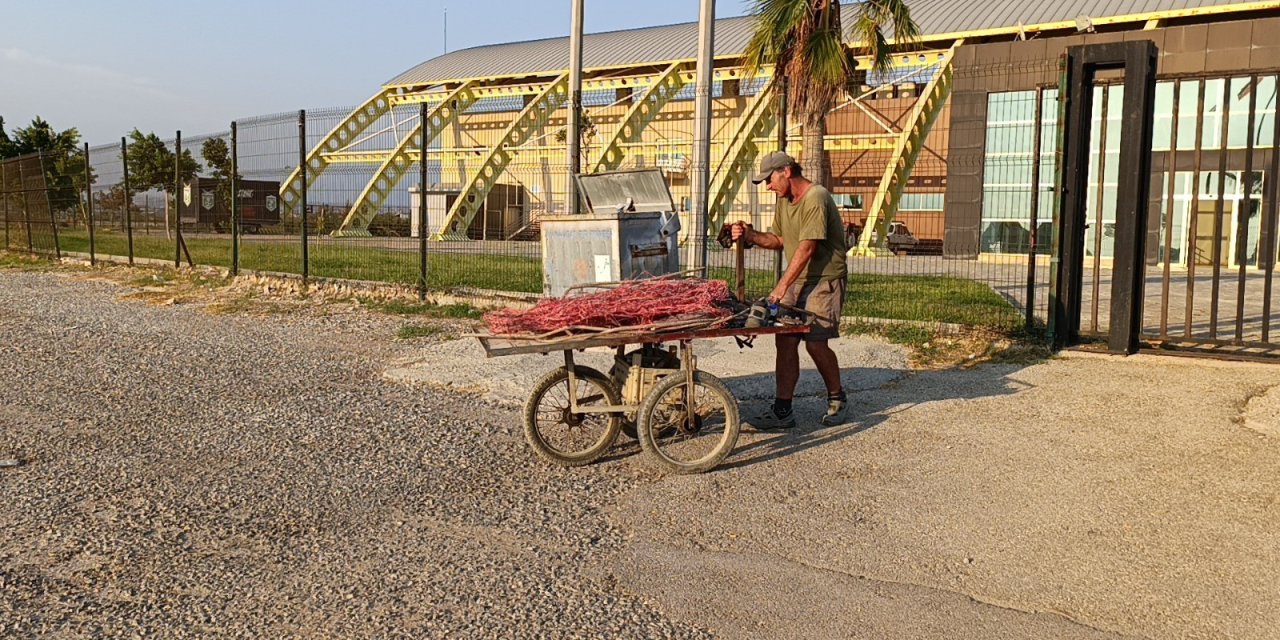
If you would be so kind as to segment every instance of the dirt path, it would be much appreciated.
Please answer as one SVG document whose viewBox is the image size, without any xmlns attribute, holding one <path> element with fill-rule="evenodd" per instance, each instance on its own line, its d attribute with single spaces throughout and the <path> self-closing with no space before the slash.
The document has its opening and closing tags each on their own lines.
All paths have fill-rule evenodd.
<svg viewBox="0 0 1280 640">
<path fill-rule="evenodd" d="M 401 320 L 340 306 L 296 313 L 211 315 L 195 304 L 154 305 L 120 298 L 127 288 L 57 274 L 0 272 L 0 458 L 21 460 L 0 473 L 0 636 L 511 637 L 690 637 L 1275 638 L 1280 627 L 1280 445 L 1271 426 L 1280 368 L 1147 357 L 1120 359 L 1078 356 L 1032 364 L 908 374 L 893 347 L 862 338 L 845 345 L 863 356 L 848 374 L 859 390 L 851 424 L 778 435 L 747 433 L 723 469 L 695 477 L 664 477 L 626 444 L 601 464 L 569 471 L 540 464 L 521 441 L 517 411 L 478 387 L 466 393 L 402 381 L 405 370 L 456 365 L 466 348 L 436 339 L 403 342 L 392 339 Z M 767 351 L 741 360 L 739 389 L 763 383 L 756 368 Z M 769 394 L 744 393 L 748 412 Z M 517 371 L 501 384 L 520 385 Z"/>
</svg>

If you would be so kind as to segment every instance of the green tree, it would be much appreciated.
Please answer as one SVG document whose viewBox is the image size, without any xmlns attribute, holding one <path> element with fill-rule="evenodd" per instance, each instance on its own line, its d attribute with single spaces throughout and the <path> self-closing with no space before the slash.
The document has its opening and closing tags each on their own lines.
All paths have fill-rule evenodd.
<svg viewBox="0 0 1280 640">
<path fill-rule="evenodd" d="M 129 208 L 134 218 L 138 219 L 142 213 L 142 208 L 132 201 L 132 193 L 125 195 L 124 184 L 117 184 L 112 186 L 105 192 L 96 193 L 94 201 L 95 215 L 100 219 L 113 219 L 117 218 L 123 221 L 123 208 L 127 199 L 129 203 Z"/>
<path fill-rule="evenodd" d="M 9 146 L 14 156 L 43 152 L 46 189 L 51 208 L 61 212 L 78 210 L 81 218 L 87 218 L 87 211 L 82 197 L 86 190 L 85 157 L 80 147 L 80 134 L 75 127 L 59 132 L 48 123 L 37 115 L 29 126 L 15 130 Z M 95 182 L 96 177 L 90 169 L 89 182 Z"/>
<path fill-rule="evenodd" d="M 0 115 L 0 159 L 4 159 L 13 157 L 17 155 L 14 149 L 13 144 L 5 130 L 4 125 L 4 118 Z"/>
<path fill-rule="evenodd" d="M 166 195 L 165 204 L 166 235 L 171 231 L 170 212 L 171 199 L 176 195 L 175 174 L 175 155 L 155 133 L 143 134 L 135 128 L 129 135 L 130 142 L 127 148 L 126 159 L 129 167 L 131 187 L 138 192 L 153 190 L 163 191 Z M 189 149 L 184 149 L 182 153 L 180 174 L 183 182 L 187 181 L 196 176 L 201 170 L 201 166 L 196 162 Z"/>
<path fill-rule="evenodd" d="M 891 47 L 883 30 L 891 23 L 897 44 L 914 41 L 920 34 L 904 0 L 866 0 L 851 6 L 851 13 L 842 16 L 839 0 L 753 0 L 751 13 L 756 19 L 754 31 L 744 53 L 747 77 L 753 77 L 762 65 L 772 64 L 775 70 L 771 82 L 774 89 L 786 78 L 788 110 L 803 121 L 803 151 L 801 163 L 807 178 L 829 187 L 830 173 L 824 146 L 826 114 L 834 107 L 853 75 L 858 55 L 870 55 L 875 71 L 883 71 L 890 66 Z M 853 17 L 849 35 L 857 45 L 856 51 L 845 44 L 842 17 Z"/>
<path fill-rule="evenodd" d="M 211 138 L 204 141 L 201 148 L 201 154 L 213 178 L 217 181 L 216 196 L 223 205 L 223 210 L 229 213 L 231 209 L 231 192 L 232 160 L 229 148 L 225 140 L 221 138 Z M 237 181 L 243 180 L 243 176 L 237 172 L 235 177 Z"/>
</svg>

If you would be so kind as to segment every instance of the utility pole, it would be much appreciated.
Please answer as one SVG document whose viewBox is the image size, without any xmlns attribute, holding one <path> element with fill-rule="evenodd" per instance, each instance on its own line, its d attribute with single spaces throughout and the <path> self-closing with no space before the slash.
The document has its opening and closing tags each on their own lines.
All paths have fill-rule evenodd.
<svg viewBox="0 0 1280 640">
<path fill-rule="evenodd" d="M 580 146 L 582 115 L 583 6 L 585 0 L 572 0 L 570 47 L 570 110 L 567 135 L 566 135 L 568 173 L 566 195 L 567 213 L 578 214 L 580 210 L 575 178 L 581 171 Z"/>
<path fill-rule="evenodd" d="M 703 278 L 707 276 L 709 205 L 710 167 L 711 103 L 714 57 L 715 0 L 701 0 L 695 98 L 694 154 L 691 166 L 693 173 L 693 213 L 694 217 L 692 231 L 689 237 L 689 264 L 691 269 L 701 269 Z"/>
</svg>

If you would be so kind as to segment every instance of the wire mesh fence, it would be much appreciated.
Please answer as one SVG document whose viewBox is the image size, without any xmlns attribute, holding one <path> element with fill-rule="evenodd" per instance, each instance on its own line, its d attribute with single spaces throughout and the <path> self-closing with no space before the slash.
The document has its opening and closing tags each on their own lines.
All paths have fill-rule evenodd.
<svg viewBox="0 0 1280 640">
<path fill-rule="evenodd" d="M 573 175 L 565 157 L 570 112 L 564 82 L 470 96 L 464 109 L 436 94 L 425 101 L 390 94 L 361 107 L 279 114 L 238 120 L 231 131 L 182 138 L 182 169 L 173 168 L 175 139 L 133 135 L 121 143 L 90 148 L 91 198 L 83 198 L 83 161 L 71 156 L 38 160 L 54 168 L 37 174 L 55 182 L 40 191 L 49 213 L 27 207 L 35 224 L 63 236 L 48 248 L 89 252 L 88 202 L 94 206 L 93 252 L 263 272 L 415 285 L 462 295 L 502 292 L 539 295 L 546 289 L 542 224 L 596 203 L 570 204 Z M 1025 321 L 1028 300 L 1035 307 L 1032 322 L 1044 321 L 1047 259 L 1027 266 L 1047 245 L 1033 243 L 1025 220 L 1031 180 L 1025 177 L 1036 129 L 1015 118 L 1035 101 L 1024 96 L 992 98 L 991 109 L 1011 119 L 992 124 L 994 140 L 1013 145 L 1008 152 L 979 148 L 980 156 L 949 147 L 953 107 L 943 108 L 918 144 L 915 168 L 897 193 L 878 193 L 883 173 L 918 114 L 913 112 L 940 66 L 935 59 L 894 77 L 894 84 L 869 84 L 864 74 L 825 120 L 827 181 L 840 214 L 850 270 L 846 315 L 1006 327 Z M 766 90 L 770 77 L 743 78 L 738 70 L 718 70 L 713 84 L 708 196 L 711 210 L 705 238 L 694 234 L 694 78 L 690 65 L 655 75 L 595 85 L 583 95 L 580 166 L 583 173 L 657 168 L 682 223 L 679 250 L 682 268 L 706 262 L 708 276 L 736 285 L 734 249 L 714 242 L 721 225 L 739 220 L 770 230 L 777 197 L 749 180 L 760 158 L 781 148 L 804 160 L 802 121 L 792 114 L 783 140 L 778 101 Z M 745 253 L 743 281 L 748 299 L 768 294 L 785 265 L 778 252 L 754 248 Z M 944 251 L 955 229 L 944 210 L 953 199 L 987 200 L 974 247 Z M 978 192 L 948 189 L 948 173 L 986 166 Z M 22 181 L 16 161 L 5 163 L 5 201 L 16 207 Z M 1044 143 L 1039 181 L 1048 189 L 1053 182 L 1054 143 Z M 1045 211 L 1036 227 L 1043 236 L 1053 213 Z M 600 279 L 588 268 L 578 275 L 583 282 Z M 1017 73 L 1007 68 L 988 68 L 984 75 Z M 1047 137 L 1054 131 L 1051 118 L 1041 128 Z M 23 241 L 11 230 L 7 247 Z M 1045 111 L 1057 113 L 1047 92 Z"/>
<path fill-rule="evenodd" d="M 74 181 L 70 174 L 78 169 L 80 184 L 84 184 L 83 161 L 77 164 L 64 153 L 37 152 L 0 161 L 0 202 L 3 206 L 5 247 L 50 256 L 59 256 L 59 226 L 75 217 L 77 207 L 68 198 L 68 191 L 74 191 Z"/>
<path fill-rule="evenodd" d="M 83 152 L 35 154 L 0 162 L 0 189 L 6 247 L 48 253 L 92 253 L 193 263 L 251 271 L 392 283 L 476 297 L 495 292 L 540 296 L 547 285 L 543 225 L 574 212 L 566 151 L 570 115 L 566 85 L 560 82 L 419 93 L 388 90 L 361 106 L 240 119 L 227 131 L 184 137 L 181 171 L 173 154 L 176 140 L 135 133 L 116 143 L 88 148 L 88 174 Z M 1057 59 L 950 63 L 937 52 L 897 60 L 893 75 L 860 72 L 825 119 L 824 165 L 849 254 L 847 316 L 1012 328 L 1046 323 L 1061 149 L 1059 66 Z M 675 66 L 632 77 L 589 77 L 580 132 L 581 173 L 657 169 L 681 222 L 678 251 L 683 268 L 706 262 L 708 275 L 736 286 L 735 251 L 713 241 L 722 224 L 739 220 L 769 230 L 777 208 L 775 195 L 749 181 L 761 157 L 782 147 L 809 166 L 802 113 L 782 115 L 765 77 L 745 78 L 734 68 L 717 69 L 713 89 L 706 237 L 695 234 L 694 83 L 692 65 Z M 1160 80 L 1152 189 L 1152 263 L 1165 282 L 1193 269 L 1212 272 L 1216 250 L 1221 273 L 1261 277 L 1275 245 L 1267 194 L 1274 192 L 1275 73 Z M 1105 285 L 1112 237 L 1121 86 L 1104 77 L 1096 90 L 1090 172 L 1089 285 Z M 744 283 L 748 299 L 768 294 L 784 266 L 776 251 L 746 250 Z M 1163 334 L 1199 321 L 1178 296 L 1178 281 L 1147 309 L 1147 323 Z M 1087 328 L 1105 327 L 1104 286 L 1087 289 Z M 1226 155 L 1228 168 L 1220 171 L 1217 138 L 1261 152 Z M 584 282 L 601 279 L 593 264 L 572 275 Z M 1210 299 L 1197 289 L 1195 305 Z"/>
</svg>

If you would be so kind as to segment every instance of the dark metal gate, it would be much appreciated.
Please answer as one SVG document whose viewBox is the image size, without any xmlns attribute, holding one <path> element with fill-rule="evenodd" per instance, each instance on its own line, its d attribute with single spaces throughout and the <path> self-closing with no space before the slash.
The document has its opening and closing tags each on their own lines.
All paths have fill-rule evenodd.
<svg viewBox="0 0 1280 640">
<path fill-rule="evenodd" d="M 1192 350 L 1227 355 L 1280 355 L 1280 344 L 1273 335 L 1274 266 L 1277 259 L 1277 214 L 1280 125 L 1276 116 L 1278 73 L 1253 71 L 1230 75 L 1155 79 L 1155 48 L 1149 41 L 1072 47 L 1068 52 L 1062 92 L 1065 106 L 1060 214 L 1052 323 L 1055 345 L 1064 346 L 1103 338 L 1112 352 L 1131 353 L 1140 347 Z M 1123 67 L 1123 83 L 1107 74 Z"/>
<path fill-rule="evenodd" d="M 1089 158 L 1095 78 L 1099 71 L 1123 68 L 1125 93 L 1118 158 L 1113 230 L 1115 251 L 1111 267 L 1108 346 L 1112 352 L 1131 353 L 1137 350 L 1142 314 L 1148 187 L 1156 66 L 1156 47 L 1150 40 L 1071 47 L 1067 51 L 1063 93 L 1066 116 L 1062 128 L 1064 143 L 1056 256 L 1058 263 L 1051 285 L 1054 297 L 1051 329 L 1056 347 L 1080 342 L 1087 233 L 1090 166 Z M 1094 268 L 1093 324 L 1089 327 L 1096 330 L 1098 314 L 1099 268 Z M 1093 228 L 1095 238 L 1103 229 Z"/>
<path fill-rule="evenodd" d="M 1236 355 L 1280 355 L 1280 342 L 1273 337 L 1277 221 L 1279 124 L 1276 119 L 1277 74 L 1273 72 L 1217 77 L 1186 78 L 1168 83 L 1165 93 L 1187 116 L 1172 120 L 1168 150 L 1154 152 L 1151 210 L 1162 212 L 1158 251 L 1147 255 L 1154 269 L 1145 294 L 1151 305 L 1142 331 L 1146 341 L 1160 346 Z"/>
</svg>

